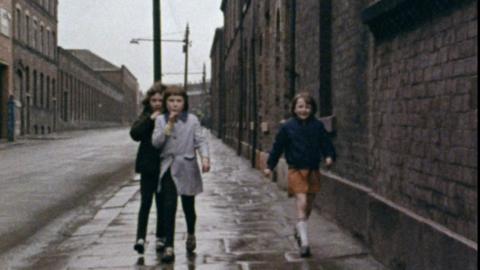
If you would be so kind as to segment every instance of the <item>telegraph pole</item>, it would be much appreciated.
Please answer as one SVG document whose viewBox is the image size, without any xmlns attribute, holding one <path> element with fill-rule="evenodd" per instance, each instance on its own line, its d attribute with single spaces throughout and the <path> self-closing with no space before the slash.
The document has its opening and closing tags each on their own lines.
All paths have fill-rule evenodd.
<svg viewBox="0 0 480 270">
<path fill-rule="evenodd" d="M 204 94 L 207 94 L 207 90 L 206 77 L 206 65 L 204 62 L 203 66 L 202 79 L 202 87 Z"/>
<path fill-rule="evenodd" d="M 188 68 L 189 50 L 189 43 L 190 45 L 189 36 L 190 32 L 189 25 L 187 24 L 185 36 L 185 43 L 183 49 L 184 54 L 185 52 L 185 63 L 184 86 L 184 90 L 187 91 L 188 91 Z"/>
<path fill-rule="evenodd" d="M 154 52 L 154 82 L 161 81 L 162 77 L 162 59 L 161 36 L 161 0 L 153 0 L 153 28 L 154 44 L 153 48 Z"/>
</svg>

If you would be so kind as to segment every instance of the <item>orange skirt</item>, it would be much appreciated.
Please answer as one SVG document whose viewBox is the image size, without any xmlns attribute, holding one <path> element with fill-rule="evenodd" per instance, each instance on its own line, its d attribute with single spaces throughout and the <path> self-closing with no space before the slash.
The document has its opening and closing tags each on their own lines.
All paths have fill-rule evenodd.
<svg viewBox="0 0 480 270">
<path fill-rule="evenodd" d="M 292 195 L 300 193 L 307 194 L 318 193 L 320 190 L 320 170 L 310 170 L 306 169 L 304 170 L 292 169 L 288 169 L 288 190 L 289 196 L 294 196 Z"/>
</svg>

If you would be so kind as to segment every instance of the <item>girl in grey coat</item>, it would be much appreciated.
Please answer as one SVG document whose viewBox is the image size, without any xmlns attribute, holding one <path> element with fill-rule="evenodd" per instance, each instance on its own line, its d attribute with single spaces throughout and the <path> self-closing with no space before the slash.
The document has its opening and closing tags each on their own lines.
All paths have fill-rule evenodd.
<svg viewBox="0 0 480 270">
<path fill-rule="evenodd" d="M 206 139 L 202 134 L 202 130 L 198 118 L 192 114 L 188 113 L 188 97 L 185 91 L 171 86 L 166 91 L 164 98 L 164 106 L 168 111 L 156 119 L 152 139 L 152 145 L 160 149 L 160 160 L 161 164 L 158 191 L 163 199 L 166 240 L 165 244 L 166 248 L 162 258 L 162 262 L 170 262 L 174 260 L 173 248 L 174 244 L 175 219 L 177 204 L 177 195 L 181 195 L 182 205 L 187 222 L 188 234 L 186 245 L 188 251 L 192 253 L 196 246 L 195 231 L 196 214 L 194 205 L 195 196 L 203 191 L 203 187 L 200 169 L 197 162 L 197 149 L 200 154 L 202 161 L 202 171 L 207 173 L 210 169 L 209 151 Z"/>
</svg>

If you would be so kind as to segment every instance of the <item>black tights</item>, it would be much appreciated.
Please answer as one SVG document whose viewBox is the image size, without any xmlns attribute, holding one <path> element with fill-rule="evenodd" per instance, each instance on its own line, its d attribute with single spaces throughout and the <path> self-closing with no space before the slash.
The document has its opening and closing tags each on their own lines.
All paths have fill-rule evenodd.
<svg viewBox="0 0 480 270">
<path fill-rule="evenodd" d="M 149 214 L 153 200 L 153 196 L 155 196 L 156 208 L 157 212 L 156 237 L 164 237 L 165 234 L 164 231 L 162 219 L 162 208 L 161 206 L 162 200 L 160 196 L 157 192 L 158 180 L 158 173 L 142 173 L 140 182 L 141 200 L 140 211 L 139 211 L 137 227 L 137 239 L 146 239 L 146 235 L 148 224 Z"/>
<path fill-rule="evenodd" d="M 171 176 L 170 169 L 165 174 L 162 179 L 162 184 L 160 196 L 162 199 L 162 203 L 164 210 L 165 231 L 166 241 L 166 247 L 174 247 L 175 224 L 175 220 L 177 208 L 177 202 L 178 196 L 176 187 L 174 182 Z M 195 234 L 196 213 L 195 210 L 195 197 L 182 195 L 181 197 L 182 203 L 182 207 L 185 215 L 187 226 L 188 233 L 192 235 Z"/>
</svg>

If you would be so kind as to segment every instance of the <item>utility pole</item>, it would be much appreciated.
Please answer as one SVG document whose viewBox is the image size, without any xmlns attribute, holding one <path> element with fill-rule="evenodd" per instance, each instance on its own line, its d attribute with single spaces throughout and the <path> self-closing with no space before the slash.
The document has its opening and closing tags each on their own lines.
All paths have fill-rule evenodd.
<svg viewBox="0 0 480 270">
<path fill-rule="evenodd" d="M 161 81 L 162 77 L 162 59 L 161 36 L 161 0 L 153 0 L 153 28 L 154 44 L 153 48 L 154 52 L 154 82 Z"/>
<path fill-rule="evenodd" d="M 187 24 L 185 36 L 185 43 L 183 49 L 184 54 L 185 52 L 185 63 L 184 86 L 184 90 L 187 91 L 188 91 L 188 68 L 189 50 L 189 44 L 190 46 L 189 36 L 190 32 L 189 25 Z"/>
<path fill-rule="evenodd" d="M 202 79 L 202 87 L 204 94 L 207 94 L 207 90 L 206 77 L 206 65 L 204 62 L 203 66 Z"/>
</svg>

